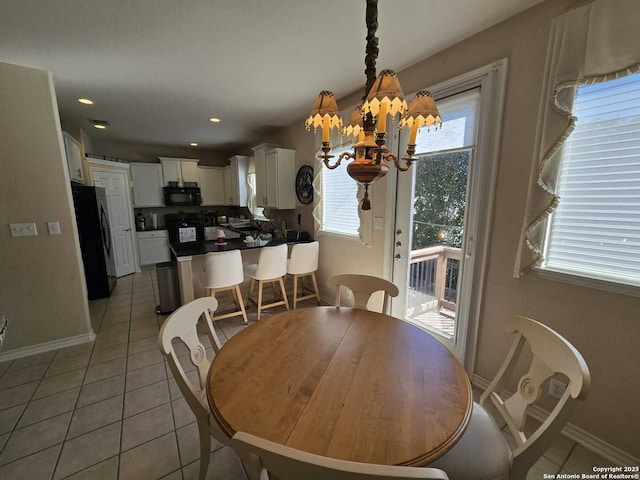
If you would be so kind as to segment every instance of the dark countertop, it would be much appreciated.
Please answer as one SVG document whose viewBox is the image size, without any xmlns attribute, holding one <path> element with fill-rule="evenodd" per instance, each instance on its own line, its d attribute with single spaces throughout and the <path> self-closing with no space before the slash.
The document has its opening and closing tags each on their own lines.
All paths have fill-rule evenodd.
<svg viewBox="0 0 640 480">
<path fill-rule="evenodd" d="M 246 250 L 280 245 L 285 243 L 289 244 L 298 243 L 305 243 L 300 241 L 292 242 L 288 242 L 284 239 L 274 239 L 268 242 L 259 242 L 245 243 L 240 239 L 227 239 L 226 245 L 220 245 L 215 241 L 202 241 L 183 243 L 170 243 L 172 253 L 177 257 L 201 255 L 211 252 L 215 252 L 235 250 Z"/>
<path fill-rule="evenodd" d="M 158 231 L 167 230 L 167 227 L 161 226 L 156 227 L 158 228 L 149 227 L 142 230 L 136 228 L 136 232 Z"/>
</svg>

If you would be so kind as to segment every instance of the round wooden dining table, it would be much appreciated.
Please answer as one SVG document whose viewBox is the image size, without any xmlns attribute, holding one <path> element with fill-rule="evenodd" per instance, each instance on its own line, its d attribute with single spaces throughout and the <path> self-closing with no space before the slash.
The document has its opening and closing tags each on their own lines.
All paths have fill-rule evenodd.
<svg viewBox="0 0 640 480">
<path fill-rule="evenodd" d="M 222 348 L 213 360 L 208 376 L 206 390 L 213 417 L 227 435 L 242 431 L 300 450 L 332 458 L 375 464 L 423 466 L 438 458 L 456 443 L 468 425 L 473 403 L 469 379 L 461 364 L 442 344 L 422 329 L 390 316 L 364 310 L 339 307 L 315 307 L 289 311 L 266 318 L 236 334 Z"/>
</svg>

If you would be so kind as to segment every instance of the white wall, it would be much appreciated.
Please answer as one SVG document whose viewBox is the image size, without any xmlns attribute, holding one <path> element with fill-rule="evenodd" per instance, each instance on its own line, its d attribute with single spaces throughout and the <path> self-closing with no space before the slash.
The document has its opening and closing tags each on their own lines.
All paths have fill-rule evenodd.
<svg viewBox="0 0 640 480">
<path fill-rule="evenodd" d="M 2 354 L 6 354 L 12 350 L 90 333 L 89 314 L 69 179 L 63 148 L 57 105 L 51 76 L 48 72 L 4 63 L 0 63 L 0 224 L 0 308 L 8 317 L 10 322 Z M 10 237 L 9 223 L 36 222 L 38 236 Z M 60 222 L 61 235 L 47 235 L 47 224 L 50 220 Z"/>
</svg>

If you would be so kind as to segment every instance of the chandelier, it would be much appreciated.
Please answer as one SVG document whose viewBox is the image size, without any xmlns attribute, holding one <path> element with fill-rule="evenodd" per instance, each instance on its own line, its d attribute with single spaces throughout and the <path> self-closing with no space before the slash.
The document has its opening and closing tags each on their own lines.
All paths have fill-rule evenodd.
<svg viewBox="0 0 640 480">
<path fill-rule="evenodd" d="M 331 160 L 335 156 L 328 153 L 331 151 L 330 134 L 332 130 L 340 131 L 343 124 L 333 93 L 329 91 L 322 91 L 317 98 L 305 123 L 307 129 L 320 127 L 322 131 L 322 154 L 317 155 L 328 169 L 336 169 L 343 160 L 353 160 L 347 167 L 348 174 L 365 188 L 364 196 L 361 206 L 362 210 L 371 210 L 371 205 L 368 193 L 369 185 L 387 174 L 391 160 L 399 171 L 407 171 L 414 160 L 417 130 L 423 126 L 440 126 L 442 122 L 431 93 L 425 90 L 418 92 L 408 107 L 396 74 L 391 70 L 383 70 L 376 79 L 376 61 L 378 54 L 378 39 L 375 35 L 378 26 L 377 19 L 377 0 L 366 0 L 366 24 L 367 28 L 365 64 L 366 82 L 362 105 L 357 105 L 348 122 L 342 130 L 342 134 L 356 139 L 353 151 L 341 153 L 332 165 Z M 410 136 L 407 148 L 407 156 L 402 157 L 404 164 L 386 147 L 387 121 L 388 115 L 393 119 L 400 117 L 400 128 L 410 128 Z"/>
</svg>

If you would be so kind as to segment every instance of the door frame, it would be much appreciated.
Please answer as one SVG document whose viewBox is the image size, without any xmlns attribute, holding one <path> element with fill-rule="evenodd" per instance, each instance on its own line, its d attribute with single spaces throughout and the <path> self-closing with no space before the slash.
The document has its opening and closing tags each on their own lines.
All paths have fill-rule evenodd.
<svg viewBox="0 0 640 480">
<path fill-rule="evenodd" d="M 93 185 L 93 171 L 103 171 L 111 173 L 125 173 L 126 185 L 126 199 L 128 207 L 127 210 L 131 227 L 131 233 L 135 272 L 141 272 L 138 248 L 137 247 L 137 237 L 135 229 L 135 220 L 133 207 L 131 199 L 132 180 L 130 174 L 130 165 L 124 163 L 107 161 L 98 159 L 86 158 L 89 168 L 89 177 L 90 185 Z"/>
<path fill-rule="evenodd" d="M 468 192 L 483 192 L 478 198 L 469 202 L 471 210 L 466 212 L 468 230 L 477 232 L 476 238 L 466 236 L 462 254 L 468 257 L 470 251 L 475 253 L 472 275 L 467 276 L 467 285 L 459 285 L 460 292 L 474 286 L 469 298 L 468 311 L 464 312 L 468 320 L 464 325 L 456 325 L 456 334 L 455 353 L 469 374 L 474 373 L 478 329 L 484 291 L 484 282 L 491 229 L 499 153 L 501 140 L 503 110 L 508 69 L 508 59 L 504 58 L 497 61 L 430 87 L 430 91 L 439 96 L 446 95 L 448 91 L 457 90 L 466 85 L 470 87 L 477 84 L 482 87 L 479 122 L 483 127 L 478 133 L 477 147 L 474 156 L 483 158 L 484 166 L 470 181 Z M 397 190 L 397 169 L 390 169 L 387 182 L 386 219 L 384 274 L 385 278 L 392 278 L 394 264 Z M 393 143 L 389 148 L 394 152 L 398 143 L 399 136 L 396 131 L 393 136 Z"/>
</svg>

